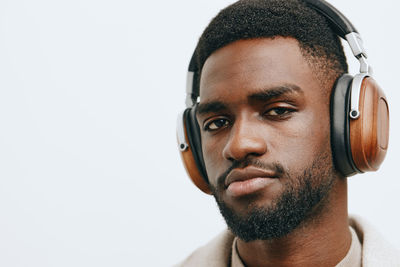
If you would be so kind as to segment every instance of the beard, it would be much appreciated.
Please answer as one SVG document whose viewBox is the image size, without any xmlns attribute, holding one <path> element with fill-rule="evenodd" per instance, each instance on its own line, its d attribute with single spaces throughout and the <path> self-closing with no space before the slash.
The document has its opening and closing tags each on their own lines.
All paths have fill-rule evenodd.
<svg viewBox="0 0 400 267">
<path fill-rule="evenodd" d="M 321 209 L 314 209 L 322 200 L 326 200 L 329 193 L 335 180 L 334 170 L 330 153 L 322 153 L 322 155 L 318 156 L 311 165 L 300 174 L 295 176 L 290 174 L 281 164 L 275 163 L 266 165 L 255 159 L 247 159 L 243 162 L 234 163 L 218 180 L 216 187 L 211 186 L 215 198 L 221 213 L 225 220 L 229 228 L 234 235 L 246 242 L 257 240 L 269 240 L 283 237 L 288 234 L 314 213 Z M 279 175 L 279 177 L 285 177 L 286 182 L 283 185 L 283 190 L 278 198 L 272 201 L 268 207 L 258 207 L 250 203 L 244 215 L 240 214 L 232 207 L 223 201 L 222 196 L 222 191 L 224 187 L 224 181 L 231 170 L 239 166 L 243 168 L 249 165 L 251 165 L 267 169 L 274 169 Z"/>
</svg>

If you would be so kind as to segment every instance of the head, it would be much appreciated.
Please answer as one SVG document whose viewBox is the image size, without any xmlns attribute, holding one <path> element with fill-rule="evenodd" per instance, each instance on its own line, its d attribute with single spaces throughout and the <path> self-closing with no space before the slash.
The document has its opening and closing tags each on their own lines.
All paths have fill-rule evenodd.
<svg viewBox="0 0 400 267">
<path fill-rule="evenodd" d="M 348 69 L 340 41 L 330 28 L 324 18 L 297 0 L 248 0 L 238 2 L 221 11 L 211 22 L 202 35 L 196 49 L 197 65 L 200 70 L 199 80 L 200 100 L 196 113 L 201 135 L 203 156 L 209 182 L 222 214 L 233 233 L 245 241 L 278 238 L 286 235 L 308 219 L 318 217 L 329 205 L 329 196 L 340 175 L 334 170 L 330 140 L 330 121 L 329 98 L 332 87 L 336 79 Z"/>
</svg>

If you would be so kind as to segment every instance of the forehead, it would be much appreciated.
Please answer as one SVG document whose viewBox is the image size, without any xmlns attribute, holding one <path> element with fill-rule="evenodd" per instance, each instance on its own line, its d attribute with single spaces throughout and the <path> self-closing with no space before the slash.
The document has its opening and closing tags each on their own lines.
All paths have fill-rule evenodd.
<svg viewBox="0 0 400 267">
<path fill-rule="evenodd" d="M 290 38 L 277 37 L 275 38 L 265 38 L 236 41 L 216 51 L 208 58 L 203 66 L 200 83 L 200 102 L 206 102 L 214 100 L 231 101 L 235 101 L 235 98 L 245 97 L 254 92 L 267 88 L 280 86 L 290 84 L 298 86 L 307 94 L 307 92 L 311 93 L 320 86 L 307 61 L 302 54 L 297 40 Z"/>
</svg>

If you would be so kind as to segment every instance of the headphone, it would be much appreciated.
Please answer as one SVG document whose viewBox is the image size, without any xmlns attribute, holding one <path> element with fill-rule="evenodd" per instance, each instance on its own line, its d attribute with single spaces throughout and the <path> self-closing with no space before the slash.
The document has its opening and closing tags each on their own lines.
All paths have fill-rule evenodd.
<svg viewBox="0 0 400 267">
<path fill-rule="evenodd" d="M 388 103 L 383 91 L 372 77 L 372 70 L 367 61 L 367 55 L 360 35 L 348 19 L 339 11 L 324 0 L 303 0 L 308 6 L 324 16 L 328 21 L 336 34 L 347 41 L 353 54 L 360 64 L 360 72 L 354 76 L 345 73 L 337 79 L 332 90 L 330 102 L 331 136 L 331 144 L 335 168 L 345 177 L 360 173 L 377 170 L 383 161 L 387 151 L 389 134 L 389 112 Z M 184 165 L 189 176 L 195 185 L 205 193 L 211 194 L 209 184 L 202 153 L 200 132 L 196 117 L 196 109 L 198 104 L 199 90 L 198 76 L 200 71 L 196 65 L 196 50 L 191 59 L 188 69 L 186 91 L 186 109 L 178 116 L 177 129 L 178 145 Z"/>
</svg>

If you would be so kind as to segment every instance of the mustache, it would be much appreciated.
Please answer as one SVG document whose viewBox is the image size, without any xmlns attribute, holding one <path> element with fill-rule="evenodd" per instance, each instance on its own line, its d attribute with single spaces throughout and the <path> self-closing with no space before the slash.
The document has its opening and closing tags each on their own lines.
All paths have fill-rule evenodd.
<svg viewBox="0 0 400 267">
<path fill-rule="evenodd" d="M 223 173 L 217 178 L 217 184 L 220 189 L 224 186 L 226 178 L 231 171 L 237 168 L 244 168 L 248 166 L 253 166 L 266 170 L 273 171 L 276 175 L 279 178 L 283 176 L 283 175 L 286 171 L 284 167 L 279 163 L 278 162 L 266 163 L 254 158 L 245 158 L 244 160 L 236 161 L 234 161 L 230 167 Z"/>
</svg>

